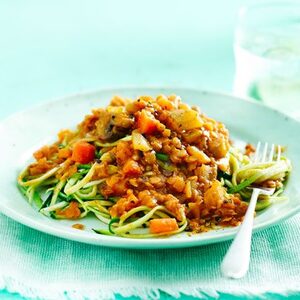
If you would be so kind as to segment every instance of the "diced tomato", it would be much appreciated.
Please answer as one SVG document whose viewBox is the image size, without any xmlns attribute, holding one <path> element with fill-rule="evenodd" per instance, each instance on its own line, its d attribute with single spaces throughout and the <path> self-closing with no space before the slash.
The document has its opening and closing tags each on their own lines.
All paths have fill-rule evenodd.
<svg viewBox="0 0 300 300">
<path fill-rule="evenodd" d="M 150 232 L 155 234 L 156 233 L 166 233 L 178 230 L 178 225 L 175 218 L 162 218 L 160 219 L 154 219 L 150 220 L 149 225 Z"/>
<path fill-rule="evenodd" d="M 81 212 L 78 206 L 78 203 L 74 201 L 72 201 L 67 208 L 66 208 L 62 210 L 58 210 L 56 211 L 57 215 L 61 216 L 67 219 L 76 219 L 80 217 Z"/>
<path fill-rule="evenodd" d="M 126 175 L 140 175 L 142 172 L 141 168 L 137 162 L 131 159 L 125 163 L 125 164 L 123 168 L 123 173 Z"/>
<path fill-rule="evenodd" d="M 137 126 L 140 133 L 145 134 L 153 134 L 157 129 L 156 123 L 157 124 L 156 120 L 152 114 L 150 112 L 143 110 L 140 114 L 137 121 Z"/>
<path fill-rule="evenodd" d="M 95 156 L 95 147 L 92 145 L 86 142 L 79 142 L 74 145 L 72 156 L 72 160 L 74 160 L 74 161 L 82 164 L 86 164 L 89 163 L 94 160 Z"/>
</svg>

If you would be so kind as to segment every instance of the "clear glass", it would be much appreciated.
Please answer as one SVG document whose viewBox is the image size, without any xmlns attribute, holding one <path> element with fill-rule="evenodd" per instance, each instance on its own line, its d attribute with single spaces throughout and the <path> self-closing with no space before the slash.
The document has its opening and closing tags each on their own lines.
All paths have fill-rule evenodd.
<svg viewBox="0 0 300 300">
<path fill-rule="evenodd" d="M 275 3 L 259 4 L 245 7 L 240 10 L 238 24 L 235 35 L 235 42 L 234 49 L 235 53 L 236 69 L 234 84 L 234 94 L 241 96 L 249 96 L 255 98 L 292 116 L 300 119 L 300 2 L 277 2 Z"/>
</svg>

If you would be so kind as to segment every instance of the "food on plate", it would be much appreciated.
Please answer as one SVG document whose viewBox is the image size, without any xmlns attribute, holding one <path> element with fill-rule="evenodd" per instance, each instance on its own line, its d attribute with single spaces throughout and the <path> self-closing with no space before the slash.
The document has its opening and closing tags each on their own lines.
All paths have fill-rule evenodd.
<svg viewBox="0 0 300 300">
<path fill-rule="evenodd" d="M 148 96 L 141 96 L 134 100 L 115 96 L 107 107 L 95 109 L 73 130 L 65 129 L 59 132 L 57 141 L 50 145 L 43 146 L 33 154 L 35 161 L 29 164 L 18 176 L 18 185 L 30 202 L 36 204 L 42 214 L 57 219 L 79 220 L 91 213 L 108 226 L 104 229 L 94 228 L 95 233 L 134 238 L 142 238 L 174 235 L 184 231 L 197 233 L 222 227 L 239 225 L 245 215 L 253 186 L 274 187 L 276 192 L 271 196 L 259 196 L 256 210 L 262 210 L 273 202 L 283 198 L 284 183 L 291 170 L 290 161 L 282 155 L 276 160 L 266 163 L 253 163 L 251 158 L 256 149 L 248 143 L 244 151 L 235 148 L 229 138 L 229 133 L 224 124 L 206 116 L 198 107 L 192 107 L 182 102 L 179 96 L 174 95 L 168 96 L 160 95 L 155 98 Z M 276 150 L 281 152 L 281 146 L 276 146 Z M 82 225 L 73 227 L 83 229 Z"/>
</svg>

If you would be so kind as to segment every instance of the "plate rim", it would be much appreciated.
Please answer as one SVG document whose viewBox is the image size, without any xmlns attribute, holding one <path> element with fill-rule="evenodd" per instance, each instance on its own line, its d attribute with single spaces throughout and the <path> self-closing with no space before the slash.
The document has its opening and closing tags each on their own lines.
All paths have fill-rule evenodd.
<svg viewBox="0 0 300 300">
<path fill-rule="evenodd" d="M 64 230 L 59 227 L 51 227 L 50 224 L 40 222 L 30 218 L 6 206 L 0 200 L 0 212 L 17 222 L 38 231 L 58 237 L 73 241 L 102 246 L 118 248 L 139 249 L 156 249 L 181 248 L 200 246 L 226 241 L 234 237 L 239 227 L 234 228 L 230 231 L 225 232 L 222 236 L 213 236 L 206 239 L 197 238 L 185 239 L 180 242 L 180 239 L 161 238 L 151 239 L 133 239 L 111 236 L 98 235 L 91 233 L 83 234 L 79 231 Z M 260 102 L 256 102 L 250 98 L 241 97 L 228 93 L 207 90 L 184 86 L 150 86 L 119 86 L 95 89 L 73 93 L 64 96 L 56 97 L 52 99 L 38 103 L 29 107 L 11 114 L 0 120 L 0 128 L 9 120 L 18 116 L 51 104 L 69 99 L 73 97 L 81 97 L 85 95 L 91 95 L 99 93 L 111 92 L 112 93 L 116 90 L 132 91 L 145 90 L 175 90 L 190 91 L 205 95 L 209 94 L 214 96 L 227 97 L 235 101 L 244 101 L 252 105 L 256 105 L 275 112 L 300 126 L 300 122 L 284 113 L 281 112 Z M 254 224 L 253 233 L 278 224 L 300 212 L 300 200 L 298 205 L 288 211 L 283 215 L 281 214 L 272 219 L 258 224 Z"/>
</svg>

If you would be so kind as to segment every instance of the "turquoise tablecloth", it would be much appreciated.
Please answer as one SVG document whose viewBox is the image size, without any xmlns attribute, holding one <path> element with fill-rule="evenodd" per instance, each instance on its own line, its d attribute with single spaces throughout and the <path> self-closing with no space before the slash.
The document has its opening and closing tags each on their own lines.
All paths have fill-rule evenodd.
<svg viewBox="0 0 300 300">
<path fill-rule="evenodd" d="M 125 297 L 137 295 L 143 299 L 156 300 L 161 291 L 177 297 L 182 293 L 200 298 L 206 296 L 216 297 L 225 292 L 238 296 L 264 295 L 270 292 L 289 296 L 300 291 L 300 250 L 299 245 L 300 215 L 297 215 L 280 225 L 254 234 L 252 248 L 252 259 L 248 275 L 239 280 L 226 279 L 220 275 L 220 264 L 229 246 L 230 242 L 185 249 L 178 249 L 156 250 L 116 249 L 84 244 L 66 240 L 37 232 L 0 215 L 0 247 L 1 251 L 0 262 L 0 287 L 6 285 L 10 290 L 17 291 L 29 297 L 38 296 L 48 299 L 69 299 L 83 300 L 87 297 L 94 300 L 112 300 L 115 293 L 119 293 Z"/>
<path fill-rule="evenodd" d="M 180 85 L 227 91 L 231 91 L 234 69 L 232 47 L 236 11 L 240 5 L 254 1 L 233 0 L 229 2 L 213 0 L 208 2 L 194 0 L 180 1 L 173 0 L 161 1 L 140 1 L 136 0 L 120 1 L 63 1 L 57 0 L 40 2 L 36 0 L 20 1 L 13 0 L 0 2 L 0 34 L 1 38 L 0 57 L 0 85 L 1 91 L 0 102 L 1 106 L 0 119 L 12 113 L 43 100 L 79 91 L 109 86 L 128 85 Z M 0 299 L 24 299 L 3 289 L 0 293 Z M 268 299 L 283 299 L 284 297 L 277 294 L 267 294 Z M 221 299 L 241 299 L 228 294 L 221 294 Z M 171 298 L 162 292 L 161 297 L 165 299 Z M 300 293 L 289 298 L 300 299 Z M 182 296 L 182 300 L 194 298 Z"/>
</svg>

